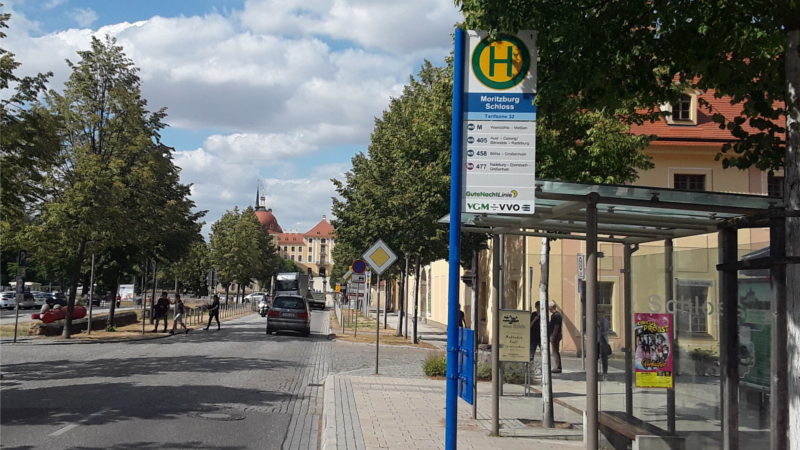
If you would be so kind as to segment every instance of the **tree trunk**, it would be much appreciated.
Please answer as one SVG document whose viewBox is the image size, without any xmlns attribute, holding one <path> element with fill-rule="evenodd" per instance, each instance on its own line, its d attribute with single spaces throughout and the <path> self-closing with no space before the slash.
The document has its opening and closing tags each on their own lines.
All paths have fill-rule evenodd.
<svg viewBox="0 0 800 450">
<path fill-rule="evenodd" d="M 225 294 L 226 298 L 225 302 L 226 306 L 228 304 L 229 290 L 230 285 L 229 283 L 225 285 Z"/>
<path fill-rule="evenodd" d="M 113 325 L 113 323 L 117 301 L 117 296 L 119 292 L 120 284 L 120 277 L 118 273 L 117 278 L 116 287 L 116 291 L 112 294 L 111 299 L 111 304 L 109 312 L 108 321 L 109 326 Z"/>
<path fill-rule="evenodd" d="M 541 251 L 540 253 L 541 277 L 539 289 L 540 296 L 539 300 L 540 304 L 540 328 L 542 371 L 543 427 L 554 428 L 554 416 L 552 390 L 552 382 L 550 368 L 550 337 L 548 332 L 549 314 L 549 262 L 550 244 L 548 238 L 542 238 Z"/>
<path fill-rule="evenodd" d="M 150 323 L 153 324 L 154 322 L 154 313 L 155 309 L 154 308 L 156 301 L 156 294 L 158 282 L 157 273 L 157 264 L 156 260 L 153 260 L 153 281 L 150 311 Z"/>
<path fill-rule="evenodd" d="M 784 165 L 784 201 L 787 211 L 796 212 L 800 211 L 800 91 L 800 33 L 798 26 L 788 27 L 788 46 L 786 58 L 787 106 L 786 134 L 786 151 Z M 800 265 L 787 265 L 786 279 L 788 342 L 788 361 L 789 445 L 790 450 L 800 450 Z M 800 217 L 789 217 L 786 221 L 786 230 L 787 256 L 800 256 Z"/>
<path fill-rule="evenodd" d="M 412 334 L 412 344 L 418 344 L 418 329 L 417 325 L 418 321 L 419 299 L 420 277 L 420 254 L 416 255 L 415 268 L 415 276 L 414 299 L 413 298 L 414 309 L 412 327 L 413 325 Z"/>
<path fill-rule="evenodd" d="M 73 269 L 70 293 L 68 300 L 67 311 L 65 319 L 65 324 L 62 336 L 65 340 L 70 338 L 70 331 L 77 292 L 78 283 L 81 273 L 80 271 L 84 256 L 87 239 L 83 238 L 80 242 L 76 258 L 73 264 Z"/>
</svg>

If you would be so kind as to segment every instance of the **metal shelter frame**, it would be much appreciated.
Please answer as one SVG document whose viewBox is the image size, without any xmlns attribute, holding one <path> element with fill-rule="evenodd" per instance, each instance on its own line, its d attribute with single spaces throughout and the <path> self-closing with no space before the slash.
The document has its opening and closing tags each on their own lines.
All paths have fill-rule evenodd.
<svg viewBox="0 0 800 450">
<path fill-rule="evenodd" d="M 582 240 L 586 240 L 586 336 L 595 336 L 597 332 L 598 241 L 624 244 L 624 319 L 626 323 L 625 344 L 625 402 L 627 415 L 633 418 L 633 331 L 632 326 L 631 257 L 641 243 L 665 242 L 665 273 L 668 298 L 672 294 L 673 262 L 673 239 L 719 232 L 719 250 L 720 302 L 725 305 L 721 312 L 720 347 L 722 423 L 723 449 L 738 450 L 738 400 L 739 377 L 737 360 L 738 342 L 738 270 L 765 268 L 770 269 L 772 321 L 771 449 L 786 449 L 788 422 L 786 291 L 785 286 L 786 264 L 800 263 L 800 257 L 786 257 L 785 252 L 785 216 L 798 216 L 798 212 L 784 213 L 782 199 L 751 195 L 688 191 L 651 187 L 584 184 L 537 179 L 535 215 L 494 214 L 489 203 L 485 214 L 461 213 L 461 232 L 466 232 Z M 737 233 L 738 229 L 770 227 L 771 256 L 739 261 L 737 250 Z M 598 380 L 597 370 L 586 371 L 586 449 L 597 450 L 599 441 Z M 668 433 L 675 433 L 675 388 L 667 390 Z M 588 345 L 585 352 L 588 362 L 597 360 L 597 346 Z M 498 319 L 497 304 L 493 303 L 493 318 Z M 450 215 L 441 218 L 441 223 L 450 223 Z M 498 336 L 494 333 L 492 347 L 496 348 Z M 493 408 L 493 421 L 497 421 L 497 409 Z M 495 255 L 493 266 L 499 264 Z"/>
</svg>

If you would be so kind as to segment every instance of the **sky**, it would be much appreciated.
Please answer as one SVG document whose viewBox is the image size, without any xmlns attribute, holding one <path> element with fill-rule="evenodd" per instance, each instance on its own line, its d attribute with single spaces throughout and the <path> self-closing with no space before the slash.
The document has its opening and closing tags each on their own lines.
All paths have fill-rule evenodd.
<svg viewBox="0 0 800 450">
<path fill-rule="evenodd" d="M 21 76 L 53 71 L 50 87 L 60 92 L 71 71 L 64 60 L 78 61 L 77 51 L 88 49 L 91 37 L 115 36 L 125 52 L 141 70 L 142 90 L 151 111 L 167 106 L 169 128 L 162 133 L 162 141 L 175 149 L 174 159 L 184 183 L 193 183 L 191 196 L 199 210 L 207 210 L 203 232 L 207 237 L 211 224 L 229 210 L 254 205 L 258 182 L 284 231 L 308 231 L 326 215 L 331 218 L 331 198 L 336 195 L 331 178 L 342 179 L 354 155 L 367 150 L 374 122 L 426 59 L 439 66 L 452 49 L 452 32 L 461 15 L 450 0 L 2 0 L 1 11 L 12 14 L 6 38 L 0 42 L 22 65 L 15 74 Z"/>
</svg>

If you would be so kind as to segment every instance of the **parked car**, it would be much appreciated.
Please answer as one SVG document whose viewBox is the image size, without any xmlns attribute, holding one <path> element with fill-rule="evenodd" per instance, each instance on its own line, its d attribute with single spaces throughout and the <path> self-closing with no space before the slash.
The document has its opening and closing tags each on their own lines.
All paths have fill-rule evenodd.
<svg viewBox="0 0 800 450">
<path fill-rule="evenodd" d="M 244 297 L 244 301 L 245 303 L 252 302 L 256 303 L 267 296 L 267 292 L 254 292 Z"/>
<path fill-rule="evenodd" d="M 0 296 L 0 309 L 5 309 L 12 310 L 16 307 L 15 292 L 11 291 L 7 292 L 3 292 Z"/>
<path fill-rule="evenodd" d="M 41 308 L 43 306 L 47 304 L 52 304 L 53 300 L 53 296 L 46 292 L 32 292 L 37 308 Z"/>
<path fill-rule="evenodd" d="M 272 301 L 267 316 L 266 334 L 271 334 L 275 332 L 284 330 L 297 332 L 306 337 L 310 335 L 310 312 L 308 302 L 302 296 L 288 295 L 274 297 Z"/>
<path fill-rule="evenodd" d="M 28 292 L 25 292 L 23 301 L 19 305 L 19 309 L 35 309 L 37 306 L 35 299 L 32 293 Z M 13 292 L 11 292 L 12 299 L 16 294 Z M 9 293 L 3 293 L 4 296 Z"/>
</svg>

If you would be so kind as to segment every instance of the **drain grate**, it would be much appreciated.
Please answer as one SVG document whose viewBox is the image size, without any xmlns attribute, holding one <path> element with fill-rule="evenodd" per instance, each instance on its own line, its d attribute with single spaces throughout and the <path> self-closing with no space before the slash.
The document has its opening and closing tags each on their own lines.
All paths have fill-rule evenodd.
<svg viewBox="0 0 800 450">
<path fill-rule="evenodd" d="M 238 414 L 232 413 L 210 412 L 189 413 L 189 417 L 191 417 L 208 420 L 221 421 L 230 421 L 243 420 L 245 416 Z"/>
</svg>

